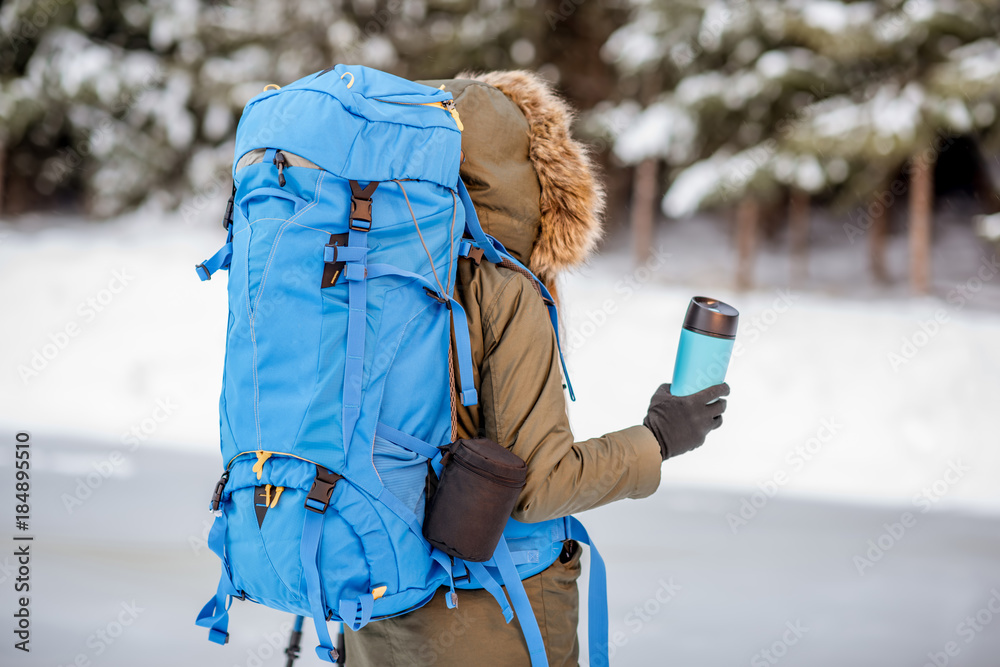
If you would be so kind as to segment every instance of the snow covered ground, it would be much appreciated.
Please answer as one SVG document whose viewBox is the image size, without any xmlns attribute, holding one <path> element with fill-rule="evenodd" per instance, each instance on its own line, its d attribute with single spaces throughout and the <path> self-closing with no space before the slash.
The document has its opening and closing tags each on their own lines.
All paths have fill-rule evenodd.
<svg viewBox="0 0 1000 667">
<path fill-rule="evenodd" d="M 759 264 L 760 289 L 739 295 L 729 290 L 731 250 L 717 220 L 677 222 L 660 230 L 650 262 L 635 268 L 623 238 L 615 237 L 598 260 L 566 279 L 562 289 L 566 355 L 579 400 L 570 409 L 577 434 L 581 439 L 639 422 L 657 384 L 668 381 L 688 298 L 702 292 L 734 304 L 742 313 L 740 336 L 729 377 L 733 390 L 724 428 L 713 434 L 703 449 L 663 467 L 667 480 L 752 488 L 784 470 L 788 478 L 781 492 L 834 498 L 908 502 L 958 459 L 975 466 L 941 501 L 1000 509 L 1000 436 L 993 407 L 1000 404 L 1000 268 L 992 265 L 993 250 L 976 242 L 970 232 L 948 231 L 937 244 L 935 296 L 905 298 L 905 239 L 893 240 L 889 266 L 901 279 L 888 289 L 866 288 L 864 243 L 849 245 L 819 229 L 810 281 L 803 289 L 787 287 L 787 262 L 776 249 L 764 248 Z M 89 437 L 131 448 L 151 444 L 214 452 L 225 321 L 225 277 L 200 284 L 192 266 L 214 252 L 223 239 L 217 225 L 186 224 L 180 217 L 160 220 L 142 214 L 103 226 L 73 221 L 57 226 L 7 228 L 0 246 L 0 311 L 9 315 L 0 337 L 5 356 L 0 378 L 0 426 Z"/>
<path fill-rule="evenodd" d="M 653 498 L 604 508 L 586 518 L 610 565 L 612 636 L 618 665 L 715 665 L 770 664 L 759 652 L 768 649 L 787 665 L 922 665 L 954 640 L 960 653 L 948 665 L 996 667 L 1000 648 L 1000 621 L 964 635 L 966 617 L 986 608 L 1000 580 L 1000 438 L 995 408 L 1000 402 L 1000 285 L 992 253 L 965 229 L 943 232 L 936 247 L 933 297 L 905 297 L 905 240 L 892 239 L 888 268 L 900 281 L 886 288 L 867 285 L 864 243 L 848 244 L 839 224 L 817 224 L 811 278 L 800 288 L 786 289 L 788 267 L 777 249 L 764 245 L 758 268 L 759 289 L 742 294 L 729 290 L 731 253 L 721 221 L 701 220 L 663 226 L 647 266 L 633 267 L 624 238 L 613 237 L 601 257 L 566 280 L 561 290 L 568 361 L 578 400 L 570 409 L 580 439 L 637 423 L 655 386 L 669 378 L 686 301 L 703 292 L 734 304 L 742 312 L 741 345 L 729 371 L 733 390 L 724 426 L 701 449 L 663 466 L 664 486 Z M 234 638 L 225 651 L 207 643 L 189 621 L 214 585 L 218 565 L 198 543 L 205 528 L 204 502 L 217 475 L 217 406 L 225 317 L 225 279 L 199 284 L 192 268 L 223 242 L 221 228 L 147 212 L 104 225 L 48 218 L 0 226 L 0 350 L 0 438 L 9 443 L 15 430 L 30 430 L 35 443 L 36 652 L 26 659 L 3 644 L 2 665 L 70 665 L 78 654 L 95 665 L 279 664 L 267 637 L 285 620 L 281 615 L 243 605 L 237 608 Z M 133 601 L 144 610 L 113 645 L 87 638 L 117 619 Z M 109 466 L 114 472 L 78 506 L 80 478 Z M 787 624 L 809 629 L 796 644 L 785 642 Z M 9 489 L 11 461 L 1 458 L 3 489 Z"/>
</svg>

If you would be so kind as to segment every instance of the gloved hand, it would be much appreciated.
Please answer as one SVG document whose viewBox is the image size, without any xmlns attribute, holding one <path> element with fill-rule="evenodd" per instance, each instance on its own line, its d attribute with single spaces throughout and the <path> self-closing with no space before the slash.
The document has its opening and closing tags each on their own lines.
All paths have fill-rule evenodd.
<svg viewBox="0 0 1000 667">
<path fill-rule="evenodd" d="M 662 384 L 653 396 L 643 424 L 652 431 L 659 443 L 663 460 L 681 455 L 702 445 L 708 433 L 722 424 L 722 414 L 726 408 L 726 400 L 722 397 L 730 394 L 729 384 L 722 383 L 688 396 L 675 396 L 670 393 L 670 384 Z"/>
</svg>

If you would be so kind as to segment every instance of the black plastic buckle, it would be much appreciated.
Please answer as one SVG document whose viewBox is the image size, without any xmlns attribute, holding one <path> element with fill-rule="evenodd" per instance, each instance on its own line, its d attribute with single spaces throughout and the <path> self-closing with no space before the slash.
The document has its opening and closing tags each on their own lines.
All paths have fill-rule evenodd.
<svg viewBox="0 0 1000 667">
<path fill-rule="evenodd" d="M 210 271 L 205 266 L 203 262 L 196 265 L 196 270 L 198 270 L 204 274 L 206 280 L 211 280 L 212 275 Z"/>
<path fill-rule="evenodd" d="M 424 289 L 428 296 L 429 296 L 436 301 L 446 306 L 448 310 L 452 310 L 452 305 L 451 300 L 441 295 L 429 287 L 425 286 Z"/>
<path fill-rule="evenodd" d="M 473 246 L 468 253 L 467 258 L 473 262 L 477 267 L 480 265 L 482 260 L 484 256 L 484 251 L 481 247 Z"/>
<path fill-rule="evenodd" d="M 372 224 L 372 202 L 371 198 L 380 183 L 373 181 L 363 188 L 360 185 L 356 180 L 349 181 L 352 195 L 350 215 L 349 216 L 349 226 L 350 230 L 367 232 L 371 230 Z M 361 224 L 355 224 L 358 220 L 362 223 L 367 223 L 367 227 Z"/>
<path fill-rule="evenodd" d="M 234 205 L 236 190 L 235 184 L 234 183 L 232 194 L 228 201 L 223 220 L 223 227 L 228 231 L 231 225 L 234 211 Z"/>
<path fill-rule="evenodd" d="M 343 477 L 338 474 L 330 472 L 317 464 L 317 472 L 312 486 L 305 501 L 304 506 L 307 510 L 321 514 L 325 513 L 336 484 Z"/>
<path fill-rule="evenodd" d="M 372 229 L 372 224 L 369 220 L 367 226 L 356 224 L 353 218 L 349 223 L 349 229 L 356 231 L 368 232 Z"/>
<path fill-rule="evenodd" d="M 211 506 L 211 510 L 214 512 L 218 511 L 221 503 L 222 496 L 225 486 L 228 481 L 230 473 L 229 470 L 225 470 L 220 479 L 217 483 L 212 497 Z"/>
<path fill-rule="evenodd" d="M 356 197 L 352 197 L 351 204 L 351 209 L 350 216 L 352 221 L 356 220 L 360 220 L 371 223 L 372 217 L 372 200 Z"/>
<path fill-rule="evenodd" d="M 471 582 L 471 573 L 467 566 L 465 569 L 465 574 L 461 576 L 453 578 L 453 582 L 456 584 L 464 582 Z"/>
</svg>

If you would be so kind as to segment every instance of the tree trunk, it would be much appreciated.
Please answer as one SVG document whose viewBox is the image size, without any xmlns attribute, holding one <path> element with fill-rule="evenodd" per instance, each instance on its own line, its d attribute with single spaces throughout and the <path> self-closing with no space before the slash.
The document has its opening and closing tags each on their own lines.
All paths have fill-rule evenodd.
<svg viewBox="0 0 1000 667">
<path fill-rule="evenodd" d="M 631 219 L 636 261 L 640 264 L 644 262 L 649 258 L 653 239 L 653 234 L 656 206 L 658 162 L 656 159 L 647 159 L 640 163 L 635 169 L 632 199 Z"/>
<path fill-rule="evenodd" d="M 741 201 L 738 207 L 736 219 L 737 252 L 738 254 L 736 283 L 738 289 L 749 289 L 753 283 L 753 268 L 756 250 L 757 233 L 759 214 L 759 205 L 756 199 L 751 196 L 746 196 Z"/>
<path fill-rule="evenodd" d="M 912 290 L 917 293 L 925 293 L 929 290 L 930 280 L 930 258 L 932 225 L 933 161 L 920 156 L 914 158 L 910 175 L 909 202 L 909 218 L 910 280 Z"/>
<path fill-rule="evenodd" d="M 870 269 L 875 280 L 880 283 L 886 284 L 890 282 L 886 264 L 886 249 L 888 236 L 889 216 L 887 207 L 880 204 L 872 208 L 879 213 L 873 220 L 871 229 L 869 233 L 869 249 Z"/>
<path fill-rule="evenodd" d="M 792 249 L 792 277 L 793 283 L 801 283 L 808 277 L 808 244 L 810 213 L 810 194 L 796 188 L 792 188 L 789 195 L 789 216 L 790 238 Z"/>
<path fill-rule="evenodd" d="M 4 215 L 3 214 L 5 199 L 4 194 L 5 196 L 6 162 L 6 148 L 4 142 L 0 140 L 0 216 Z"/>
</svg>

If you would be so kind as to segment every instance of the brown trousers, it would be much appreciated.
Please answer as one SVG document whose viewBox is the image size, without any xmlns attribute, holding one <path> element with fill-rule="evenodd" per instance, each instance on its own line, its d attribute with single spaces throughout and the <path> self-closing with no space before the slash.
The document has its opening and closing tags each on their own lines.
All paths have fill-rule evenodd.
<svg viewBox="0 0 1000 667">
<path fill-rule="evenodd" d="M 531 663 L 517 618 L 507 624 L 495 599 L 486 590 L 458 590 L 458 608 L 448 610 L 444 601 L 448 588 L 442 588 L 426 606 L 399 617 L 371 623 L 357 632 L 346 631 L 346 667 L 527 667 Z M 575 551 L 566 564 L 558 560 L 547 569 L 523 582 L 544 639 L 550 667 L 568 667 L 578 665 L 579 646 L 577 636 L 579 605 L 577 583 L 581 570 L 579 545 L 575 545 Z"/>
</svg>

